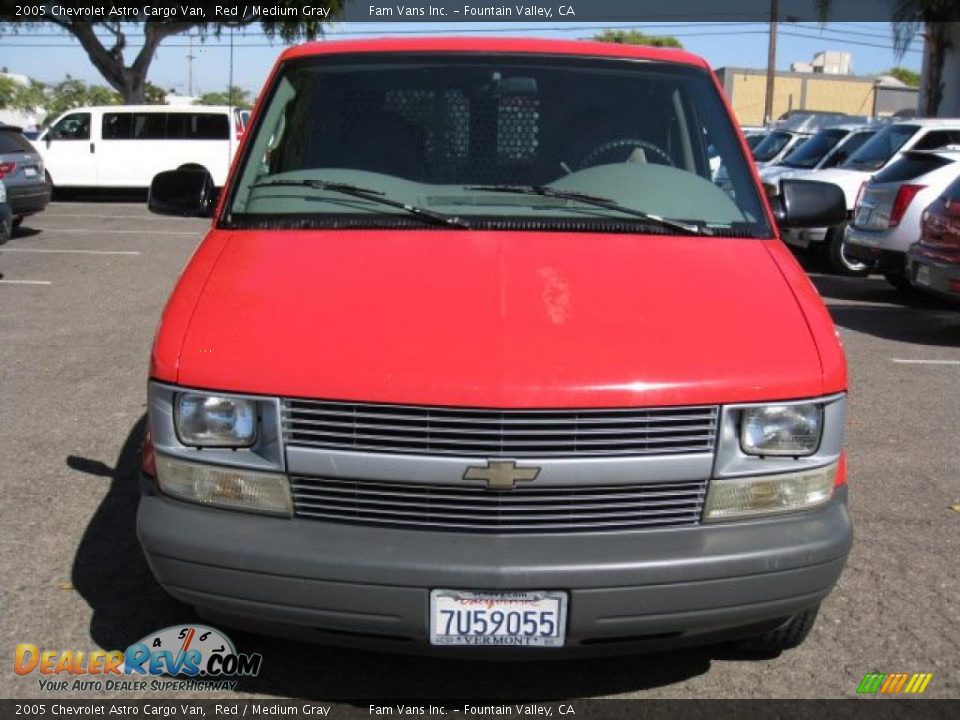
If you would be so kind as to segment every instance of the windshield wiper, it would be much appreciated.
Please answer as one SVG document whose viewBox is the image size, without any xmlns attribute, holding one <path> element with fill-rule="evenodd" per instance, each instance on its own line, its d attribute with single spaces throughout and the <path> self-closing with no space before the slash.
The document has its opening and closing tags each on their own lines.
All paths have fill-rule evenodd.
<svg viewBox="0 0 960 720">
<path fill-rule="evenodd" d="M 611 199 L 573 191 L 567 191 L 540 185 L 505 185 L 481 185 L 465 186 L 464 190 L 506 193 L 543 196 L 574 201 L 623 213 L 665 228 L 685 233 L 703 235 L 713 235 L 707 227 L 698 227 L 631 208 Z"/>
<path fill-rule="evenodd" d="M 470 229 L 470 224 L 458 217 L 450 216 L 386 197 L 384 193 L 376 190 L 350 184 L 313 179 L 304 179 L 300 180 L 280 180 L 254 183 L 250 188 L 267 187 L 305 187 L 317 190 L 334 192 L 404 210 L 410 214 L 437 224 Z"/>
</svg>

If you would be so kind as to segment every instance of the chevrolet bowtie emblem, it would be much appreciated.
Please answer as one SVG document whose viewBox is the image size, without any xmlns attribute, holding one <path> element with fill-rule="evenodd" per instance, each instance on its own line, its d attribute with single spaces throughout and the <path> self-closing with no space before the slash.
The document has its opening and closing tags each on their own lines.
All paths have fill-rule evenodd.
<svg viewBox="0 0 960 720">
<path fill-rule="evenodd" d="M 514 488 L 516 481 L 533 481 L 540 472 L 540 467 L 518 467 L 513 460 L 506 461 L 488 461 L 486 467 L 469 466 L 462 477 L 466 480 L 485 480 L 488 488 L 502 490 Z"/>
</svg>

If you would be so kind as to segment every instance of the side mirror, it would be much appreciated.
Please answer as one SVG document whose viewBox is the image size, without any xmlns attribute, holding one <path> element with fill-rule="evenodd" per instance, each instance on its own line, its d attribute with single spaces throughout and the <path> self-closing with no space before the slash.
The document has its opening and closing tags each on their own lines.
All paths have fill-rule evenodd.
<svg viewBox="0 0 960 720">
<path fill-rule="evenodd" d="M 789 179 L 785 179 L 780 182 L 780 194 L 770 200 L 777 224 L 782 228 L 830 227 L 844 224 L 847 220 L 847 210 L 844 192 L 839 186 L 825 182 Z"/>
<path fill-rule="evenodd" d="M 148 197 L 148 207 L 150 211 L 159 214 L 193 217 L 208 217 L 212 214 L 215 194 L 213 180 L 208 171 L 198 168 L 183 168 L 159 173 L 152 180 Z"/>
</svg>

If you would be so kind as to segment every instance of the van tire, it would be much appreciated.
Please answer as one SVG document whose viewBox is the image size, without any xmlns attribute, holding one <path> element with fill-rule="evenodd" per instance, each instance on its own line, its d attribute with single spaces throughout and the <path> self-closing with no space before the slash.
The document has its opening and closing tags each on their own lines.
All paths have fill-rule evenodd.
<svg viewBox="0 0 960 720">
<path fill-rule="evenodd" d="M 746 652 L 767 655 L 775 654 L 798 647 L 808 636 L 816 620 L 820 606 L 819 603 L 813 607 L 800 612 L 793 616 L 781 626 L 757 636 L 741 641 L 740 648 Z"/>
<path fill-rule="evenodd" d="M 829 269 L 836 274 L 853 277 L 867 277 L 870 273 L 872 268 L 868 264 L 846 256 L 843 227 L 839 228 L 831 228 L 828 232 L 824 242 L 827 262 Z"/>
</svg>

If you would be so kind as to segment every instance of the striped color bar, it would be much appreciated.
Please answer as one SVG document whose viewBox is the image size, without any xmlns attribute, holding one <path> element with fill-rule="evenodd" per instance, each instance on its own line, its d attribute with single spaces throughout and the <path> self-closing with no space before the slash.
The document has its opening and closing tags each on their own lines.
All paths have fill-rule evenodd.
<svg viewBox="0 0 960 720">
<path fill-rule="evenodd" d="M 862 694 L 897 694 L 901 693 L 910 694 L 922 694 L 933 677 L 932 673 L 883 673 L 875 672 L 866 674 L 857 688 L 856 692 Z"/>
</svg>

